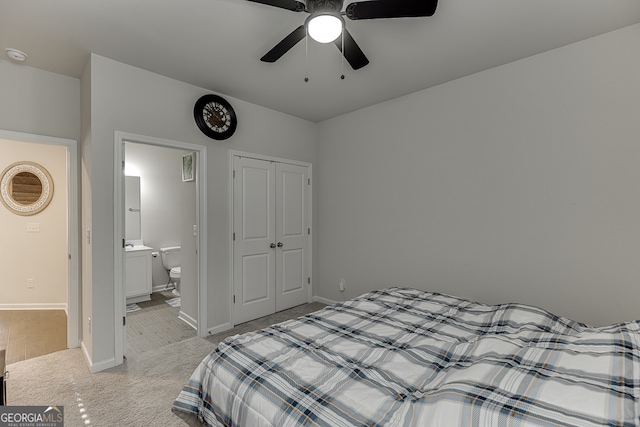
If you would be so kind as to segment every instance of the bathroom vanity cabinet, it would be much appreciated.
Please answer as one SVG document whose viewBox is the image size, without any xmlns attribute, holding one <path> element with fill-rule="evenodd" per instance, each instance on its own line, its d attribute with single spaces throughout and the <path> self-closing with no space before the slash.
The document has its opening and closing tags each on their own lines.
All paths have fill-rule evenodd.
<svg viewBox="0 0 640 427">
<path fill-rule="evenodd" d="M 152 289 L 152 248 L 144 246 L 134 246 L 126 249 L 126 294 L 127 304 L 150 300 Z"/>
</svg>

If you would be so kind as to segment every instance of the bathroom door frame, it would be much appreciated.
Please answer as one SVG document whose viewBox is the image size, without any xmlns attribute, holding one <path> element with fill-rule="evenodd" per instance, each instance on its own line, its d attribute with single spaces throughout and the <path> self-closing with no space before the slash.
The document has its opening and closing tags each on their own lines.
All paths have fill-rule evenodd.
<svg viewBox="0 0 640 427">
<path fill-rule="evenodd" d="M 208 248 L 207 229 L 208 206 L 207 197 L 207 147 L 180 141 L 171 140 L 123 132 L 115 130 L 114 171 L 114 297 L 115 339 L 115 366 L 123 363 L 125 351 L 126 327 L 124 321 L 126 313 L 125 270 L 125 251 L 124 247 L 125 225 L 124 190 L 124 142 L 136 143 L 167 148 L 172 148 L 196 152 L 195 160 L 196 190 L 196 212 L 197 246 L 198 253 L 197 260 L 198 265 L 197 278 L 198 299 L 197 336 L 202 337 L 207 337 L 207 312 L 206 308 L 207 294 L 207 252 Z"/>
<path fill-rule="evenodd" d="M 0 129 L 0 138 L 12 141 L 20 142 L 62 146 L 66 147 L 66 182 L 67 198 L 66 202 L 67 208 L 66 222 L 67 234 L 67 309 L 67 348 L 73 348 L 80 347 L 81 332 L 80 327 L 80 317 L 81 313 L 80 302 L 80 248 L 79 233 L 80 235 L 78 184 L 78 144 L 77 140 L 42 135 L 10 131 Z"/>
</svg>

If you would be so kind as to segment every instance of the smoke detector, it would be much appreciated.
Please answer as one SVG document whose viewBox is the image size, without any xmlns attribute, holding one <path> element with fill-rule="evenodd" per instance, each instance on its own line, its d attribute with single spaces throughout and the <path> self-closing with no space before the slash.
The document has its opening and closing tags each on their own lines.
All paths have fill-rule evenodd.
<svg viewBox="0 0 640 427">
<path fill-rule="evenodd" d="M 5 48 L 6 55 L 12 60 L 17 62 L 21 62 L 25 61 L 28 57 L 26 53 L 14 48 Z"/>
</svg>

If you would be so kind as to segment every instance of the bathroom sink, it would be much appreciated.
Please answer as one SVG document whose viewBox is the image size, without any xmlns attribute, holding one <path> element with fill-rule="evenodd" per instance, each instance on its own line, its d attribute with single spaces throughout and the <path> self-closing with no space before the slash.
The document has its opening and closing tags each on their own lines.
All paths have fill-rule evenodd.
<svg viewBox="0 0 640 427">
<path fill-rule="evenodd" d="M 147 246 L 141 245 L 137 245 L 135 246 L 126 246 L 125 248 L 127 252 L 133 251 L 152 250 L 153 248 Z"/>
</svg>

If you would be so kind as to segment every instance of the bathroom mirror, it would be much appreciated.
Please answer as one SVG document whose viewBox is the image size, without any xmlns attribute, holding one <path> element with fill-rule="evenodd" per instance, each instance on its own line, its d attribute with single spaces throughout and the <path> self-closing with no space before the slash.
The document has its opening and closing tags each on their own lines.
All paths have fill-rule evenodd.
<svg viewBox="0 0 640 427">
<path fill-rule="evenodd" d="M 45 209 L 49 204 L 53 196 L 53 181 L 51 176 L 45 168 L 37 163 L 29 162 L 18 162 L 10 165 L 3 171 L 0 186 L 1 199 L 4 205 L 11 211 L 19 215 L 33 215 L 38 213 Z"/>
</svg>

